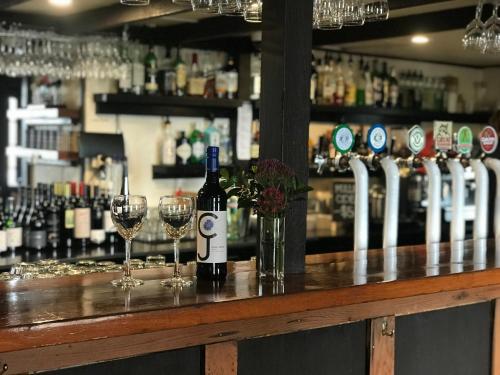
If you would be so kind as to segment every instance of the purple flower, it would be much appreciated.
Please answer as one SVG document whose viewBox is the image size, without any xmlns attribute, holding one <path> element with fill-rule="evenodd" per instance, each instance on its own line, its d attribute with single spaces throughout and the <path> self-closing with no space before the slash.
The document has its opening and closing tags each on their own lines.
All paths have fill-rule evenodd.
<svg viewBox="0 0 500 375">
<path fill-rule="evenodd" d="M 260 215 L 267 216 L 276 216 L 280 214 L 285 210 L 286 206 L 286 199 L 285 195 L 282 191 L 277 188 L 273 187 L 268 187 L 262 192 L 257 201 L 257 211 Z"/>
</svg>

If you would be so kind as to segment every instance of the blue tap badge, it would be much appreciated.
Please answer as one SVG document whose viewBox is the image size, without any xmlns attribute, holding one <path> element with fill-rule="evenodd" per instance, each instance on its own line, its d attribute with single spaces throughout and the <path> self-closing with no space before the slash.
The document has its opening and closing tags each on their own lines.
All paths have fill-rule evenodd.
<svg viewBox="0 0 500 375">
<path fill-rule="evenodd" d="M 380 153 L 384 151 L 386 147 L 387 139 L 387 133 L 384 126 L 381 124 L 375 124 L 370 127 L 367 137 L 368 142 L 368 146 L 372 151 L 376 153 Z"/>
</svg>

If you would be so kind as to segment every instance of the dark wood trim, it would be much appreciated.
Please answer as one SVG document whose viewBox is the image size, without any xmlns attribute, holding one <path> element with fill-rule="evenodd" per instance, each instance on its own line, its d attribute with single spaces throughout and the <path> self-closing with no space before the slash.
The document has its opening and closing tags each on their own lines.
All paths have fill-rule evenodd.
<svg viewBox="0 0 500 375">
<path fill-rule="evenodd" d="M 395 371 L 395 316 L 386 316 L 373 319 L 371 319 L 370 354 L 370 375 L 394 375 Z"/>
<path fill-rule="evenodd" d="M 114 330 L 113 325 L 108 325 L 105 318 L 90 325 L 82 325 L 71 334 L 61 332 L 60 328 L 64 323 L 52 324 L 44 329 L 33 329 L 26 331 L 20 328 L 1 333 L 3 338 L 0 356 L 0 364 L 7 363 L 9 367 L 9 374 L 14 374 L 56 369 L 140 355 L 148 353 L 175 349 L 192 346 L 239 340 L 256 337 L 281 334 L 325 327 L 385 316 L 393 315 L 398 316 L 468 305 L 500 298 L 500 285 L 491 285 L 477 288 L 468 288 L 447 292 L 393 299 L 388 295 L 376 301 L 316 310 L 313 306 L 298 312 L 245 320 L 234 320 L 240 312 L 249 311 L 245 309 L 235 310 L 230 321 L 177 328 L 146 333 L 129 334 L 128 329 L 136 323 L 160 329 L 159 322 L 176 321 L 176 318 L 151 319 L 141 314 L 133 314 L 128 323 L 124 322 L 115 327 L 122 330 L 119 336 L 111 337 L 110 333 Z M 34 348 L 41 335 L 44 341 L 54 340 L 59 344 Z M 74 342 L 88 334 L 88 328 L 92 331 L 86 341 Z M 20 340 L 26 342 L 22 346 L 29 349 L 14 349 L 20 345 Z M 337 297 L 325 297 L 334 302 Z M 281 302 L 276 301 L 275 307 L 281 306 Z M 392 282 L 380 285 L 388 285 L 390 290 Z M 9 344 L 10 350 L 5 349 L 5 344 Z M 95 329 L 93 324 L 100 324 Z M 94 335 L 94 339 L 89 338 Z"/>
<path fill-rule="evenodd" d="M 229 341 L 207 345 L 205 347 L 205 375 L 236 375 L 238 367 L 238 346 L 236 341 Z"/>
</svg>

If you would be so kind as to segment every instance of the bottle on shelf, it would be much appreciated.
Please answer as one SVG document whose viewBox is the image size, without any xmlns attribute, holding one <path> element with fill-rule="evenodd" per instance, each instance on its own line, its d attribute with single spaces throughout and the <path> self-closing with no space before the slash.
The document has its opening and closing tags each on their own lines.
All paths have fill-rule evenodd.
<svg viewBox="0 0 500 375">
<path fill-rule="evenodd" d="M 344 106 L 345 94 L 346 90 L 345 89 L 345 85 L 344 70 L 342 67 L 342 59 L 340 54 L 337 59 L 335 73 L 335 86 L 334 101 L 334 105 L 339 106 Z"/>
<path fill-rule="evenodd" d="M 24 216 L 21 224 L 23 229 L 23 244 L 25 247 L 29 247 L 30 239 L 30 226 L 31 220 L 35 210 L 35 190 L 31 188 L 28 191 L 28 195 L 30 198 L 29 203 L 29 207 L 26 212 Z"/>
<path fill-rule="evenodd" d="M 352 56 L 350 56 L 348 62 L 345 74 L 345 92 L 344 105 L 350 107 L 355 106 L 356 104 L 357 91 L 356 84 L 356 69 L 353 62 Z"/>
<path fill-rule="evenodd" d="M 14 220 L 14 197 L 8 197 L 6 209 L 4 217 L 4 226 L 6 230 L 6 236 L 7 248 L 12 251 L 22 246 L 23 236 L 23 231 L 22 227 L 19 223 Z"/>
<path fill-rule="evenodd" d="M 145 57 L 145 89 L 146 93 L 150 95 L 154 95 L 158 93 L 159 87 L 157 81 L 157 76 L 158 64 L 156 55 L 154 51 L 154 47 L 150 46 L 148 52 Z"/>
<path fill-rule="evenodd" d="M 382 107 L 384 100 L 383 81 L 383 77 L 379 71 L 378 60 L 373 60 L 372 65 L 372 75 L 373 99 L 374 105 L 378 107 Z"/>
<path fill-rule="evenodd" d="M 79 193 L 77 197 L 77 203 L 74 209 L 74 231 L 73 238 L 75 239 L 77 247 L 86 248 L 90 242 L 91 232 L 91 210 L 90 206 L 88 202 L 88 187 L 81 181 L 79 188 Z"/>
<path fill-rule="evenodd" d="M 189 142 L 192 149 L 192 153 L 189 161 L 192 164 L 199 164 L 204 162 L 205 156 L 205 148 L 203 131 L 201 123 L 195 123 L 192 127 L 192 131 L 189 137 Z"/>
<path fill-rule="evenodd" d="M 226 98 L 228 90 L 228 84 L 227 75 L 223 68 L 218 67 L 220 68 L 216 69 L 215 76 L 215 90 L 217 97 L 217 98 L 221 99 Z"/>
<path fill-rule="evenodd" d="M 44 212 L 41 202 L 41 192 L 38 188 L 34 188 L 34 208 L 33 212 L 30 217 L 29 228 L 29 236 L 28 243 L 27 247 L 31 249 L 39 251 L 47 247 L 47 227 L 45 219 Z"/>
<path fill-rule="evenodd" d="M 47 202 L 48 202 L 45 208 L 45 214 L 47 229 L 47 241 L 50 246 L 54 249 L 59 248 L 60 238 L 60 208 L 58 205 L 57 199 L 55 195 L 55 186 L 54 184 L 50 186 L 48 193 Z"/>
<path fill-rule="evenodd" d="M 310 86 L 310 99 L 313 104 L 316 103 L 316 95 L 318 80 L 318 74 L 316 68 L 316 61 L 314 57 L 314 55 L 312 55 L 311 64 Z"/>
<path fill-rule="evenodd" d="M 216 147 L 208 147 L 207 151 L 206 176 L 206 180 L 197 197 L 197 277 L 201 280 L 206 280 L 210 281 L 217 280 L 221 281 L 225 280 L 227 272 L 227 196 L 225 191 L 219 185 L 220 170 L 218 156 L 220 150 Z"/>
<path fill-rule="evenodd" d="M 103 209 L 103 226 L 105 233 L 105 241 L 106 245 L 111 246 L 115 244 L 116 240 L 116 233 L 117 231 L 112 220 L 111 215 L 111 197 L 108 192 L 101 197 Z"/>
<path fill-rule="evenodd" d="M 252 123 L 252 136 L 250 153 L 251 155 L 251 159 L 257 159 L 259 158 L 260 148 L 259 144 L 260 132 L 260 125 L 259 120 L 254 120 Z"/>
<path fill-rule="evenodd" d="M 369 67 L 368 62 L 365 66 L 364 72 L 365 82 L 365 97 L 364 102 L 366 106 L 373 106 L 374 104 L 374 89 L 372 76 Z"/>
<path fill-rule="evenodd" d="M 213 146 L 214 147 L 220 147 L 221 141 L 221 139 L 219 131 L 215 126 L 213 117 L 209 119 L 209 124 L 204 133 L 205 147 Z"/>
<path fill-rule="evenodd" d="M 190 160 L 192 153 L 192 149 L 188 139 L 186 138 L 185 133 L 186 132 L 181 132 L 180 137 L 177 141 L 176 154 L 176 164 L 179 165 L 187 165 L 189 160 Z"/>
<path fill-rule="evenodd" d="M 99 187 L 94 185 L 95 186 L 90 186 L 90 199 L 89 204 L 91 208 L 91 222 L 90 241 L 94 244 L 100 245 L 105 242 L 106 239 L 104 225 L 104 210 L 102 205 L 102 201 L 100 195 Z"/>
<path fill-rule="evenodd" d="M 188 95 L 193 96 L 204 96 L 205 86 L 206 80 L 202 72 L 199 67 L 198 60 L 198 54 L 193 52 L 192 58 L 192 62 L 189 76 L 188 81 Z"/>
<path fill-rule="evenodd" d="M 175 63 L 172 58 L 171 53 L 171 48 L 166 48 L 166 56 L 164 64 L 164 68 L 161 75 L 162 75 L 163 85 L 162 89 L 164 94 L 168 96 L 176 95 L 176 74 Z"/>
<path fill-rule="evenodd" d="M 394 67 L 391 69 L 391 73 L 389 79 L 389 107 L 394 108 L 400 107 L 399 106 L 399 82 L 398 82 L 396 69 Z"/>
<path fill-rule="evenodd" d="M 71 194 L 71 184 L 66 182 L 63 186 L 64 190 L 64 196 L 61 202 L 60 217 L 60 241 L 61 245 L 65 248 L 71 248 L 73 245 L 74 217 L 74 201 Z"/>
<path fill-rule="evenodd" d="M 142 95 L 144 91 L 145 79 L 145 69 L 144 65 L 140 60 L 140 53 L 139 49 L 135 49 L 134 54 L 134 59 L 132 65 L 132 90 L 134 94 L 138 95 Z"/>
<path fill-rule="evenodd" d="M 230 135 L 230 131 L 229 127 L 225 126 L 221 128 L 220 135 L 220 147 L 219 158 L 220 164 L 226 166 L 232 163 L 233 152 L 232 141 Z"/>
<path fill-rule="evenodd" d="M 322 91 L 322 104 L 333 104 L 334 100 L 334 96 L 336 92 L 336 81 L 335 76 L 336 68 L 334 59 L 327 55 L 325 63 L 324 72 L 323 84 Z"/>
<path fill-rule="evenodd" d="M 356 106 L 365 106 L 365 98 L 366 82 L 366 78 L 364 72 L 364 63 L 363 58 L 360 58 L 358 68 L 356 72 L 355 78 L 356 86 Z"/>
<path fill-rule="evenodd" d="M 175 68 L 176 78 L 176 95 L 178 96 L 182 96 L 186 95 L 187 77 L 187 70 L 186 65 L 182 58 L 180 53 L 180 49 L 178 47 L 177 52 L 177 56 Z"/>
<path fill-rule="evenodd" d="M 216 96 L 215 91 L 216 93 L 215 84 L 215 73 L 211 64 L 208 64 L 204 66 L 203 70 L 203 74 L 205 81 L 205 85 L 203 95 L 204 98 L 213 98 Z"/>
<path fill-rule="evenodd" d="M 127 93 L 131 92 L 132 88 L 133 66 L 132 62 L 129 56 L 128 41 L 128 36 L 126 27 L 123 32 L 122 37 L 121 52 L 122 64 L 120 68 L 120 78 L 118 82 L 119 91 L 123 93 Z"/>
<path fill-rule="evenodd" d="M 233 99 L 237 98 L 238 94 L 238 86 L 239 74 L 233 57 L 229 56 L 227 64 L 225 68 L 225 73 L 227 85 L 227 99 Z"/>
<path fill-rule="evenodd" d="M 161 146 L 161 164 L 164 165 L 172 166 L 176 164 L 176 141 L 174 132 L 172 128 L 172 125 L 168 117 L 164 122 L 163 127 L 162 138 L 160 148 Z"/>
<path fill-rule="evenodd" d="M 382 68 L 381 78 L 382 80 L 382 107 L 386 108 L 390 106 L 390 77 L 388 73 L 387 63 L 383 61 Z"/>
<path fill-rule="evenodd" d="M 7 233 L 3 211 L 1 210 L 2 206 L 0 204 L 0 253 L 7 251 Z"/>
</svg>

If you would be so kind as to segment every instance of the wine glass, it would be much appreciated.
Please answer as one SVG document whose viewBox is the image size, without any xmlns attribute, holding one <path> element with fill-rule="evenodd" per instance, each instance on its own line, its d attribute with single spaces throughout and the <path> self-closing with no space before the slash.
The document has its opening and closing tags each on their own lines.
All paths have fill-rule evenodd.
<svg viewBox="0 0 500 375">
<path fill-rule="evenodd" d="M 388 0 L 368 0 L 365 4 L 365 20 L 368 22 L 380 21 L 387 20 L 389 15 L 389 7 Z"/>
<path fill-rule="evenodd" d="M 477 3 L 476 9 L 475 18 L 467 25 L 464 37 L 463 36 L 462 42 L 465 49 L 476 50 L 480 50 L 484 43 L 485 36 L 484 35 L 484 24 L 481 19 L 482 12 L 483 8 L 483 1 L 481 0 Z"/>
<path fill-rule="evenodd" d="M 145 219 L 147 211 L 147 202 L 146 197 L 135 195 L 117 195 L 112 199 L 111 206 L 111 217 L 113 222 L 116 227 L 119 234 L 126 242 L 126 246 L 125 250 L 126 256 L 123 269 L 124 271 L 122 278 L 117 280 L 113 280 L 112 284 L 117 287 L 127 288 L 142 285 L 143 281 L 138 279 L 134 279 L 131 275 L 130 259 L 131 243 L 141 228 Z"/>
<path fill-rule="evenodd" d="M 174 239 L 174 255 L 175 263 L 173 276 L 161 282 L 163 286 L 174 287 L 179 287 L 192 285 L 192 280 L 182 279 L 179 264 L 179 240 L 186 235 L 191 228 L 191 224 L 194 210 L 194 198 L 187 196 L 164 196 L 160 198 L 159 207 L 159 213 L 160 219 L 168 235 Z"/>
</svg>

